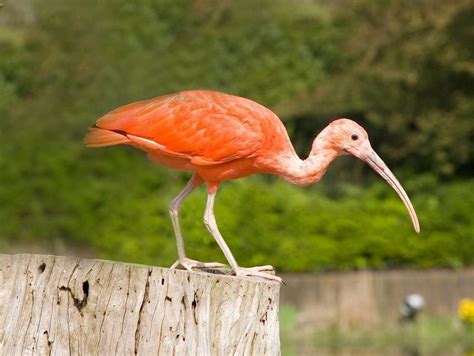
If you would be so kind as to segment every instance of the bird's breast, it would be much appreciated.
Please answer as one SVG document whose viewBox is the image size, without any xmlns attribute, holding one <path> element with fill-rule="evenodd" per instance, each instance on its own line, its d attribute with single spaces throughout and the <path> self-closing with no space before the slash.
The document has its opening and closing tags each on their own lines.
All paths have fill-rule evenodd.
<svg viewBox="0 0 474 356">
<path fill-rule="evenodd" d="M 188 171 L 192 172 L 195 171 L 194 165 L 189 162 L 191 161 L 187 158 L 183 158 L 171 156 L 164 154 L 157 150 L 152 151 L 148 151 L 147 157 L 152 161 L 159 164 L 170 168 L 184 171 Z"/>
<path fill-rule="evenodd" d="M 253 158 L 243 158 L 215 165 L 201 166 L 196 166 L 194 167 L 197 173 L 206 181 L 217 182 L 221 182 L 227 180 L 231 180 L 245 177 L 259 172 L 255 166 Z"/>
<path fill-rule="evenodd" d="M 148 151 L 148 158 L 152 161 L 170 168 L 186 171 L 198 173 L 205 181 L 218 183 L 227 180 L 231 180 L 245 177 L 259 172 L 254 163 L 255 159 L 251 158 L 238 159 L 231 161 L 213 165 L 198 165 L 191 163 L 191 159 L 185 158 L 173 157 L 162 153 L 159 151 Z"/>
</svg>

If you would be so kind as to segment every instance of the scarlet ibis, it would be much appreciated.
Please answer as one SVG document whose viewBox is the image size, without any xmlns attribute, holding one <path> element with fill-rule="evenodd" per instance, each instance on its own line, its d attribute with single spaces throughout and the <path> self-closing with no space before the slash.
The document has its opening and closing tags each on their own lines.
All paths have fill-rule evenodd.
<svg viewBox="0 0 474 356">
<path fill-rule="evenodd" d="M 171 94 L 122 106 L 101 117 L 89 131 L 85 138 L 85 144 L 90 147 L 99 147 L 123 144 L 130 145 L 145 151 L 150 160 L 171 168 L 191 172 L 192 176 L 183 190 L 175 197 L 170 206 L 170 214 L 177 242 L 178 259 L 171 268 L 180 265 L 186 269 L 219 268 L 225 265 L 216 262 L 204 263 L 186 257 L 178 216 L 181 203 L 195 188 L 203 183 L 207 184 L 208 193 L 204 224 L 217 242 L 235 275 L 257 276 L 282 281 L 274 273 L 272 266 L 260 266 L 248 268 L 240 267 L 219 231 L 213 210 L 216 193 L 221 182 L 244 177 L 256 173 L 264 173 L 276 175 L 294 184 L 303 186 L 318 182 L 332 161 L 339 156 L 350 154 L 366 162 L 394 188 L 408 209 L 415 231 L 419 233 L 419 223 L 414 209 L 405 191 L 391 171 L 372 148 L 365 130 L 355 122 L 345 118 L 334 120 L 317 135 L 308 158 L 302 161 L 296 154 L 283 123 L 271 110 L 249 99 L 213 91 L 195 90 Z"/>
</svg>

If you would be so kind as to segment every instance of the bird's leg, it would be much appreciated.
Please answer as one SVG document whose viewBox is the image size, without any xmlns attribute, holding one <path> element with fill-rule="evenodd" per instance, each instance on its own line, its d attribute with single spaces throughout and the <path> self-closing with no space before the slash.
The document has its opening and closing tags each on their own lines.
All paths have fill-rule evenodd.
<svg viewBox="0 0 474 356">
<path fill-rule="evenodd" d="M 274 275 L 274 271 L 272 266 L 262 266 L 247 268 L 239 267 L 232 253 L 223 238 L 218 229 L 213 209 L 216 192 L 211 190 L 208 194 L 206 209 L 204 217 L 204 223 L 209 231 L 213 236 L 224 254 L 231 267 L 234 274 L 238 276 L 255 276 L 277 281 L 282 282 L 281 278 Z M 272 273 L 270 274 L 264 272 L 266 271 Z"/>
<path fill-rule="evenodd" d="M 177 242 L 178 260 L 169 268 L 173 269 L 180 265 L 186 269 L 191 270 L 194 268 L 221 268 L 225 266 L 224 264 L 215 262 L 206 263 L 197 261 L 187 258 L 185 254 L 184 243 L 179 222 L 179 209 L 181 204 L 184 200 L 196 187 L 202 183 L 202 179 L 194 174 L 183 190 L 175 197 L 171 203 L 169 211 Z"/>
</svg>

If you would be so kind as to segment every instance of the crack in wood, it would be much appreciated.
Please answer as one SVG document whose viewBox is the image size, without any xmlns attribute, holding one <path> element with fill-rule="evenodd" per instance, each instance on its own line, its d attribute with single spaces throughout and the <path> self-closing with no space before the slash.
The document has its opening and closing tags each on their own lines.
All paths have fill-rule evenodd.
<svg viewBox="0 0 474 356">
<path fill-rule="evenodd" d="M 105 310 L 103 312 L 103 316 L 101 320 L 99 331 L 99 337 L 97 343 L 98 347 L 100 347 L 103 333 L 102 331 L 109 307 L 110 301 L 112 297 L 112 293 L 111 292 L 108 296 L 107 302 L 105 306 Z M 107 278 L 104 278 L 108 285 L 104 285 L 105 289 L 108 290 L 113 280 L 112 278 L 115 266 L 117 266 L 113 263 Z"/>
<path fill-rule="evenodd" d="M 53 340 L 52 342 L 49 338 L 49 334 L 47 330 L 44 330 L 43 335 L 45 335 L 47 339 L 47 343 L 50 348 L 51 346 L 53 342 Z"/>
<path fill-rule="evenodd" d="M 84 281 L 82 285 L 82 289 L 85 296 L 81 299 L 77 298 L 74 294 L 71 288 L 66 286 L 61 286 L 60 285 L 59 290 L 64 291 L 68 291 L 73 299 L 74 305 L 81 314 L 82 316 L 82 310 L 87 304 L 87 302 L 89 294 L 89 283 L 87 279 L 86 281 Z"/>
<path fill-rule="evenodd" d="M 7 297 L 6 303 L 0 302 L 0 355 L 40 354 L 81 354 L 192 355 L 233 354 L 279 355 L 278 320 L 278 293 L 280 284 L 248 278 L 240 278 L 185 271 L 172 271 L 160 268 L 69 257 L 19 255 L 9 256 L 0 254 L 0 294 Z"/>
<path fill-rule="evenodd" d="M 125 320 L 127 315 L 128 307 L 128 301 L 130 294 L 130 289 L 131 275 L 132 271 L 130 267 L 131 266 L 127 266 L 127 290 L 124 305 L 125 309 L 123 313 L 121 327 L 120 337 L 121 339 L 124 334 Z M 119 346 L 119 343 L 116 344 L 115 354 L 119 354 L 118 350 Z"/>
<path fill-rule="evenodd" d="M 143 310 L 145 305 L 145 301 L 151 302 L 149 301 L 150 279 L 152 274 L 152 270 L 153 269 L 149 268 L 147 273 L 147 277 L 145 285 L 145 288 L 142 301 L 141 302 L 139 309 L 138 314 L 137 326 L 135 332 L 135 344 L 134 351 L 135 355 L 138 354 L 139 337 L 140 331 L 140 327 L 142 315 Z"/>
<path fill-rule="evenodd" d="M 197 320 L 196 311 L 197 305 L 199 301 L 198 295 L 198 291 L 197 289 L 194 293 L 193 300 L 191 303 L 193 315 L 194 322 L 197 326 L 198 324 Z"/>
<path fill-rule="evenodd" d="M 44 262 L 42 263 L 38 266 L 38 270 L 40 274 L 44 272 L 46 267 L 46 265 Z"/>
</svg>

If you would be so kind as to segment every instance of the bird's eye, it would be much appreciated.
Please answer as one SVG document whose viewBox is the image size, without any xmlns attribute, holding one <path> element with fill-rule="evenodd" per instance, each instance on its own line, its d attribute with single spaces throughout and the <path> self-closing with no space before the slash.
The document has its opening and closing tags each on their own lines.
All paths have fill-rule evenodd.
<svg viewBox="0 0 474 356">
<path fill-rule="evenodd" d="M 352 134 L 351 137 L 352 140 L 354 141 L 358 140 L 358 135 L 356 134 Z"/>
</svg>

